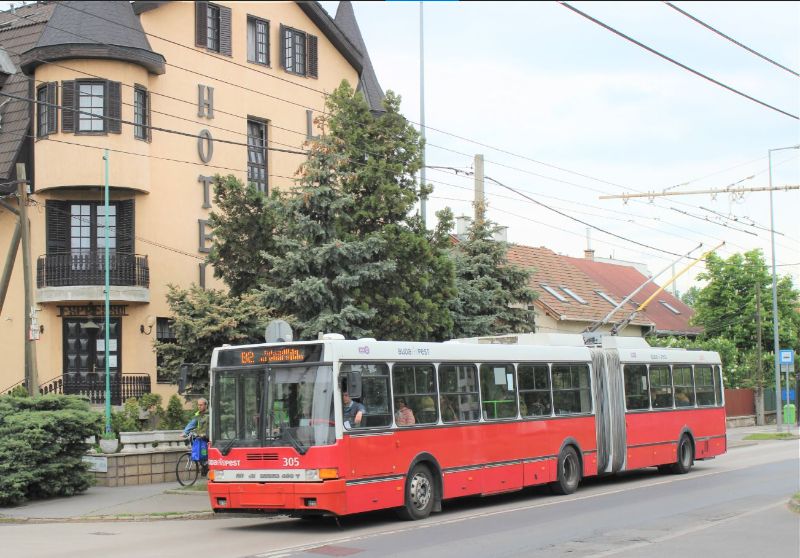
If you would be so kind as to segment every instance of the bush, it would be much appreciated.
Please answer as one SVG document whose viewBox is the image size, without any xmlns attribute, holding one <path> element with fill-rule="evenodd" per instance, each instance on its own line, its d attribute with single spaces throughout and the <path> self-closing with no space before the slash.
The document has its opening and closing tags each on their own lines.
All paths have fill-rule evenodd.
<svg viewBox="0 0 800 558">
<path fill-rule="evenodd" d="M 189 414 L 189 411 L 184 410 L 183 405 L 177 395 L 174 394 L 170 397 L 161 427 L 163 430 L 174 430 L 183 429 L 190 419 L 187 415 Z"/>
<path fill-rule="evenodd" d="M 37 398 L 5 396 L 0 397 L 0 505 L 16 505 L 28 499 L 71 495 L 86 490 L 92 483 L 93 479 L 82 459 L 90 445 L 84 441 L 90 436 L 98 432 L 101 426 L 101 415 L 92 410 L 83 398 L 51 394 Z"/>
<path fill-rule="evenodd" d="M 139 406 L 136 398 L 131 398 L 126 400 L 121 411 L 112 411 L 111 421 L 112 423 L 112 429 L 117 435 L 120 432 L 132 432 L 141 431 L 141 422 L 139 419 Z"/>
</svg>

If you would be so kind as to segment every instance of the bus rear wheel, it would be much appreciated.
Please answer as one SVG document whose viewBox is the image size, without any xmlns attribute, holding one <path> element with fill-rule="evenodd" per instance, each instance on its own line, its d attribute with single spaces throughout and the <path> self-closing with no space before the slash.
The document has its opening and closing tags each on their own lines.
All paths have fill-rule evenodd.
<svg viewBox="0 0 800 558">
<path fill-rule="evenodd" d="M 685 474 L 689 472 L 693 464 L 694 458 L 694 450 L 690 437 L 684 434 L 681 438 L 677 450 L 677 461 L 671 465 L 671 469 L 674 474 Z"/>
<path fill-rule="evenodd" d="M 557 480 L 550 484 L 551 491 L 557 494 L 565 495 L 574 493 L 576 491 L 581 479 L 580 461 L 576 451 L 572 446 L 566 446 L 559 456 L 557 466 Z"/>
<path fill-rule="evenodd" d="M 403 507 L 398 510 L 398 514 L 402 519 L 409 520 L 418 520 L 423 519 L 429 516 L 432 510 L 435 498 L 435 487 L 432 475 L 430 469 L 426 465 L 418 464 L 411 471 L 406 481 L 405 498 L 405 503 Z"/>
</svg>

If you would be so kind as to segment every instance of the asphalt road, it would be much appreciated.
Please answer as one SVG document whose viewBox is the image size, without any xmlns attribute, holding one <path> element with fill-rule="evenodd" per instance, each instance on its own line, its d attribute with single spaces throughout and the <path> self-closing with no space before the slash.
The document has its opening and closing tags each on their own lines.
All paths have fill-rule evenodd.
<svg viewBox="0 0 800 558">
<path fill-rule="evenodd" d="M 420 522 L 401 522 L 390 512 L 363 515 L 318 523 L 282 518 L 268 520 L 244 518 L 180 521 L 92 523 L 62 523 L 0 526 L 0 538 L 4 555 L 78 557 L 212 556 L 216 558 L 343 556 L 453 557 L 572 556 L 668 557 L 687 556 L 764 556 L 791 557 L 800 556 L 800 516 L 787 509 L 788 498 L 800 489 L 800 462 L 798 441 L 773 441 L 735 449 L 715 460 L 698 463 L 689 475 L 660 475 L 653 469 L 628 474 L 615 478 L 588 481 L 572 496 L 552 496 L 542 488 L 488 498 L 469 498 L 446 503 L 444 511 Z"/>
</svg>

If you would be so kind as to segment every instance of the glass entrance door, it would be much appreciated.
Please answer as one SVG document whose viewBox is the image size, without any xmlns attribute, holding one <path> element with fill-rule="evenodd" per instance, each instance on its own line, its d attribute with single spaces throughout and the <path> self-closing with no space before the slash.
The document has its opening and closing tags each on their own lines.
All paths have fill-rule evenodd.
<svg viewBox="0 0 800 558">
<path fill-rule="evenodd" d="M 63 368 L 64 394 L 80 394 L 88 396 L 93 403 L 103 403 L 105 396 L 105 320 L 101 318 L 63 318 L 63 347 L 64 359 Z M 121 404 L 120 390 L 121 370 L 121 318 L 111 318 L 109 330 L 109 366 L 112 404 Z"/>
</svg>

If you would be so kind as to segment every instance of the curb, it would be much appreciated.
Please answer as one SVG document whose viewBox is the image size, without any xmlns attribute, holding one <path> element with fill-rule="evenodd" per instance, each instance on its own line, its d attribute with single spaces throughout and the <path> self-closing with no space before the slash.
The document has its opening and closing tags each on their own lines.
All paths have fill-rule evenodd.
<svg viewBox="0 0 800 558">
<path fill-rule="evenodd" d="M 5 524 L 34 524 L 57 523 L 83 523 L 106 522 L 139 522 L 164 521 L 194 519 L 212 519 L 216 515 L 211 511 L 203 511 L 201 512 L 194 512 L 178 513 L 166 515 L 162 514 L 123 514 L 113 515 L 85 516 L 58 518 L 5 517 L 0 516 L 0 525 Z"/>
</svg>

